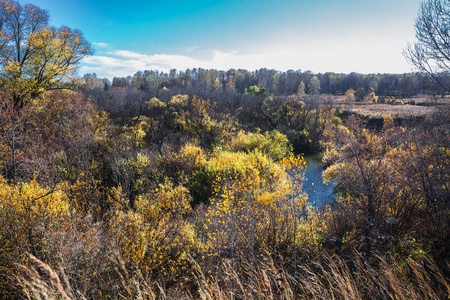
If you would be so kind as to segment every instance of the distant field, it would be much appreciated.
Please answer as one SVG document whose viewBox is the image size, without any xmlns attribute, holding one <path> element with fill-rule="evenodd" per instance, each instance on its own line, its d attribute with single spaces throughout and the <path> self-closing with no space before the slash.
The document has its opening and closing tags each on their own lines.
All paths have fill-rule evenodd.
<svg viewBox="0 0 450 300">
<path fill-rule="evenodd" d="M 383 115 L 390 115 L 394 117 L 404 118 L 411 117 L 420 117 L 434 112 L 438 108 L 435 106 L 428 106 L 406 105 L 399 105 L 377 104 L 372 105 L 362 105 L 354 106 L 350 111 L 366 117 L 375 118 L 383 117 Z"/>
<path fill-rule="evenodd" d="M 434 105 L 439 104 L 450 103 L 450 96 L 440 97 L 435 97 L 428 95 L 417 95 L 417 96 L 405 98 L 397 97 L 394 99 L 404 101 L 402 102 L 407 103 L 411 100 L 416 100 L 419 105 Z M 331 95 L 325 94 L 321 95 L 321 99 L 325 101 L 332 101 L 341 104 L 345 104 L 345 96 L 341 95 Z M 380 96 L 378 103 L 383 104 L 383 100 L 386 96 Z M 361 104 L 367 104 L 367 102 L 355 102 L 356 105 Z"/>
<path fill-rule="evenodd" d="M 354 102 L 349 109 L 345 101 L 345 96 L 340 96 L 322 95 L 321 98 L 324 102 L 328 102 L 344 111 L 350 110 L 350 112 L 358 114 L 365 117 L 374 118 L 381 118 L 385 115 L 390 115 L 393 117 L 400 118 L 421 117 L 434 112 L 441 105 L 445 103 L 450 103 L 450 99 L 446 97 L 433 98 L 432 96 L 423 95 L 419 95 L 415 97 L 407 98 L 398 98 L 395 100 L 400 100 L 404 102 L 404 105 L 384 104 L 382 101 L 376 104 L 369 102 Z M 410 105 L 408 104 L 411 100 L 416 101 L 417 105 Z"/>
</svg>

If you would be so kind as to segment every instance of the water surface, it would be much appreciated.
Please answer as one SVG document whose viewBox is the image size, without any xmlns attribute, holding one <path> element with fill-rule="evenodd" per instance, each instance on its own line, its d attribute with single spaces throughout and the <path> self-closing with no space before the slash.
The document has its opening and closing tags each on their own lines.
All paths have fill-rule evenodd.
<svg viewBox="0 0 450 300">
<path fill-rule="evenodd" d="M 319 154 L 305 155 L 304 158 L 306 162 L 305 180 L 303 183 L 303 189 L 308 195 L 308 200 L 314 207 L 319 208 L 326 204 L 330 203 L 334 197 L 333 192 L 334 184 L 330 183 L 325 184 L 322 177 L 322 173 L 324 169 L 322 163 L 323 153 L 317 153 Z"/>
</svg>

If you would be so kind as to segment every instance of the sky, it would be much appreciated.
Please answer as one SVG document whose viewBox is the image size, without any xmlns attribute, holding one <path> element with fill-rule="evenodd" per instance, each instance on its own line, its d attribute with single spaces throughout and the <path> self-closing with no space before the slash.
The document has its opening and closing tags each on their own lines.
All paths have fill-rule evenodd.
<svg viewBox="0 0 450 300">
<path fill-rule="evenodd" d="M 32 0 L 28 1 L 18 0 L 22 4 L 30 3 L 49 11 L 51 25 L 58 27 L 63 25 L 81 30 L 95 50 L 95 54 L 83 60 L 79 74 L 96 73 L 98 77 L 131 76 L 138 71 L 151 70 L 168 71 L 173 68 L 180 70 L 199 68 L 225 70 L 243 68 L 251 71 L 262 68 L 281 70 L 310 70 L 315 73 L 333 72 L 342 73 L 407 73 L 413 70 L 403 57 L 402 52 L 408 42 L 415 42 L 414 23 L 421 0 L 218 0 L 214 1 L 204 0 L 131 0 L 127 1 L 109 0 Z"/>
</svg>

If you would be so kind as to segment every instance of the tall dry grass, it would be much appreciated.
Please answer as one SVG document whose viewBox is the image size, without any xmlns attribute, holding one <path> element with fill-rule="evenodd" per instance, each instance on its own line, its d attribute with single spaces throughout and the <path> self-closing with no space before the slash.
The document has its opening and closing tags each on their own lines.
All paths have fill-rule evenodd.
<svg viewBox="0 0 450 300">
<path fill-rule="evenodd" d="M 369 258 L 365 258 L 359 252 L 354 252 L 352 256 L 346 257 L 329 254 L 324 254 L 311 260 L 301 262 L 297 267 L 296 271 L 291 267 L 283 265 L 282 261 L 275 261 L 269 254 L 257 262 L 245 262 L 233 267 L 229 259 L 222 259 L 218 266 L 200 264 L 192 259 L 192 267 L 193 275 L 188 285 L 173 285 L 168 287 L 164 281 L 155 282 L 148 279 L 140 272 L 126 275 L 129 271 L 118 261 L 111 274 L 122 287 L 123 294 L 117 294 L 120 299 L 204 299 L 208 300 L 243 299 L 393 299 L 405 300 L 446 299 L 450 296 L 450 279 L 436 265 L 431 259 L 426 257 L 419 261 L 411 259 L 401 260 L 376 254 Z M 70 285 L 70 280 L 62 267 L 54 268 L 29 254 L 29 265 L 18 265 L 17 282 L 23 292 L 22 298 L 33 299 L 89 299 L 90 297 L 79 290 L 73 290 Z M 208 270 L 214 266 L 216 271 L 211 276 Z"/>
</svg>

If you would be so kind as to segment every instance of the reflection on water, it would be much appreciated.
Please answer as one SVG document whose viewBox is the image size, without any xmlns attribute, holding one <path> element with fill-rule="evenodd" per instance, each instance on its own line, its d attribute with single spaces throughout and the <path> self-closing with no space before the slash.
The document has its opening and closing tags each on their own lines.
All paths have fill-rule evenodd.
<svg viewBox="0 0 450 300">
<path fill-rule="evenodd" d="M 322 159 L 323 153 L 318 153 L 320 154 L 306 155 L 304 156 L 306 163 L 305 180 L 303 183 L 303 191 L 308 194 L 308 201 L 316 207 L 319 208 L 323 205 L 331 202 L 334 197 L 333 192 L 334 185 L 331 183 L 327 184 L 323 183 L 322 174 L 323 170 Z"/>
</svg>

